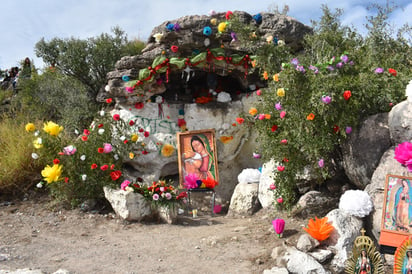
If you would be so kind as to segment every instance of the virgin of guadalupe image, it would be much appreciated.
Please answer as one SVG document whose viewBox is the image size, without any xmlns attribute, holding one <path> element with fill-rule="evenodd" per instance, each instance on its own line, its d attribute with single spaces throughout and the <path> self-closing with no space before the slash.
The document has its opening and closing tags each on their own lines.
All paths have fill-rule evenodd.
<svg viewBox="0 0 412 274">
<path fill-rule="evenodd" d="M 184 164 L 183 166 L 184 176 L 191 174 L 196 175 L 199 180 L 203 180 L 209 178 L 216 180 L 215 175 L 214 158 L 213 151 L 211 150 L 209 141 L 207 137 L 203 134 L 199 134 L 191 137 L 190 142 L 190 148 L 192 149 L 183 153 L 182 157 Z"/>
<path fill-rule="evenodd" d="M 411 202 L 412 192 L 412 188 L 408 179 L 398 179 L 396 184 L 392 187 L 389 200 L 389 208 L 388 212 L 392 212 L 392 222 L 396 230 L 401 232 L 410 233 L 412 232 L 412 207 Z"/>
<path fill-rule="evenodd" d="M 402 274 L 412 274 L 412 249 L 408 249 L 406 253 L 406 255 L 404 261 L 402 270 Z"/>
<path fill-rule="evenodd" d="M 367 253 L 365 249 L 362 249 L 358 259 L 356 263 L 355 269 L 355 273 L 358 274 L 368 274 L 372 273 L 372 265 L 369 258 L 368 259 Z"/>
</svg>

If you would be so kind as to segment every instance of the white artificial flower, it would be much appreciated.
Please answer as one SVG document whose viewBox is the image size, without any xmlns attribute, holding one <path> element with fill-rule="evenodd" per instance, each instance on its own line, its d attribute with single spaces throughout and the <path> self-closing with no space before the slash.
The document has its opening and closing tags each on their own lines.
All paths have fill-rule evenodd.
<svg viewBox="0 0 412 274">
<path fill-rule="evenodd" d="M 42 182 L 40 182 L 35 186 L 38 188 L 42 188 L 43 186 Z"/>
<path fill-rule="evenodd" d="M 40 144 L 38 145 L 42 144 L 42 138 L 40 137 L 38 138 L 37 139 L 37 144 Z"/>
<path fill-rule="evenodd" d="M 156 43 L 160 43 L 160 41 L 161 41 L 163 37 L 163 33 L 156 33 L 151 37 L 155 38 Z"/>
<path fill-rule="evenodd" d="M 119 156 L 117 154 L 113 154 L 115 155 L 113 156 L 116 161 L 119 160 Z"/>
<path fill-rule="evenodd" d="M 104 115 L 105 117 L 105 111 L 103 110 L 102 109 L 99 113 L 99 115 L 103 117 Z"/>
<path fill-rule="evenodd" d="M 285 41 L 283 40 L 278 40 L 278 46 L 284 46 L 285 45 Z"/>
<path fill-rule="evenodd" d="M 84 161 L 86 159 L 86 155 L 81 155 L 80 158 L 80 160 Z"/>
<path fill-rule="evenodd" d="M 405 94 L 407 97 L 408 102 L 412 103 L 412 81 L 411 79 L 409 83 L 406 87 Z"/>
<path fill-rule="evenodd" d="M 156 95 L 155 102 L 159 104 L 163 102 L 163 97 L 161 96 L 157 96 Z"/>
<path fill-rule="evenodd" d="M 125 186 L 125 191 L 129 192 L 133 192 L 134 191 L 132 187 L 127 186 L 126 188 Z"/>
<path fill-rule="evenodd" d="M 87 177 L 86 173 L 85 175 L 84 173 L 81 177 L 83 181 L 86 181 Z"/>
<path fill-rule="evenodd" d="M 126 140 L 126 137 L 125 136 L 121 136 L 120 139 L 122 141 Z"/>
<path fill-rule="evenodd" d="M 79 135 L 79 132 L 76 128 L 74 132 L 76 135 Z"/>
<path fill-rule="evenodd" d="M 31 156 L 33 159 L 38 159 L 39 157 L 40 156 L 36 153 L 32 153 Z"/>
<path fill-rule="evenodd" d="M 110 86 L 108 85 L 105 86 L 105 91 L 108 92 L 110 91 Z"/>
<path fill-rule="evenodd" d="M 101 128 L 98 130 L 98 134 L 102 135 L 105 131 L 103 128 Z"/>
<path fill-rule="evenodd" d="M 339 205 L 339 209 L 351 215 L 362 218 L 369 215 L 373 209 L 373 203 L 371 198 L 366 191 L 358 190 L 347 190 L 340 198 Z"/>
<path fill-rule="evenodd" d="M 34 136 L 36 136 L 37 137 L 40 133 L 38 130 L 34 132 Z"/>
</svg>

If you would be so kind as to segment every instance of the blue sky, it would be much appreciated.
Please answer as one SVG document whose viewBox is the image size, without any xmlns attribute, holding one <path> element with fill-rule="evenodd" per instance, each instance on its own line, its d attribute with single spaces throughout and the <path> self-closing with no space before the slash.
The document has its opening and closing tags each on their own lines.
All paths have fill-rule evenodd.
<svg viewBox="0 0 412 274">
<path fill-rule="evenodd" d="M 354 25 L 359 29 L 363 28 L 366 16 L 372 14 L 367 9 L 369 3 L 364 0 L 291 0 L 287 1 L 261 0 L 250 1 L 240 0 L 135 0 L 35 0 L 2 0 L 0 22 L 2 27 L 0 43 L 0 68 L 4 70 L 13 66 L 17 66 L 22 59 L 29 57 L 39 69 L 43 67 L 42 61 L 35 56 L 34 49 L 35 45 L 43 36 L 47 41 L 55 37 L 62 38 L 73 37 L 83 39 L 97 36 L 103 33 L 111 33 L 111 27 L 118 26 L 126 32 L 129 39 L 137 38 L 146 41 L 152 29 L 166 21 L 173 20 L 186 15 L 207 15 L 211 9 L 220 12 L 240 10 L 253 14 L 272 10 L 277 6 L 281 11 L 285 4 L 289 6 L 288 15 L 307 25 L 311 25 L 311 20 L 318 20 L 322 14 L 320 5 L 325 4 L 331 9 L 341 8 L 345 11 L 341 19 L 343 24 Z M 397 0 L 396 5 L 400 7 L 395 10 L 390 20 L 396 27 L 406 23 L 412 24 L 412 0 Z M 376 0 L 372 2 L 382 5 L 386 4 L 386 0 Z"/>
</svg>

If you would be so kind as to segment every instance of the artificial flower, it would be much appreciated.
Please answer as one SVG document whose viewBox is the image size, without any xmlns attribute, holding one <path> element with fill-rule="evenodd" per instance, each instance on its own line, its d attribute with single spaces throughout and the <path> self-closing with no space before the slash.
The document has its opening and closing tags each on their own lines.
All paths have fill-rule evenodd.
<svg viewBox="0 0 412 274">
<path fill-rule="evenodd" d="M 217 19 L 216 18 L 212 18 L 210 21 L 210 22 L 212 25 L 216 25 L 217 23 Z"/>
<path fill-rule="evenodd" d="M 221 33 L 222 33 L 226 30 L 227 24 L 226 22 L 221 22 L 220 24 L 219 22 L 218 28 L 218 32 Z"/>
<path fill-rule="evenodd" d="M 232 141 L 233 140 L 233 136 L 222 136 L 221 135 L 220 140 L 223 144 L 226 144 Z"/>
<path fill-rule="evenodd" d="M 261 96 L 262 92 L 259 88 L 256 92 L 256 95 Z"/>
<path fill-rule="evenodd" d="M 332 225 L 328 223 L 328 218 L 326 217 L 319 219 L 315 216 L 315 221 L 314 219 L 310 219 L 308 224 L 308 228 L 304 227 L 302 228 L 307 232 L 315 239 L 319 241 L 323 241 L 329 237 L 334 228 Z"/>
<path fill-rule="evenodd" d="M 406 163 L 412 159 L 412 143 L 410 142 L 402 142 L 404 143 L 400 143 L 395 149 L 395 154 L 394 159 L 396 159 L 400 164 L 405 165 L 406 165 Z"/>
<path fill-rule="evenodd" d="M 265 118 L 265 114 L 259 114 L 258 117 L 259 120 L 264 120 Z"/>
<path fill-rule="evenodd" d="M 281 144 L 286 145 L 288 143 L 287 139 L 282 139 L 280 142 Z"/>
<path fill-rule="evenodd" d="M 51 183 L 56 182 L 59 180 L 62 173 L 62 170 L 63 166 L 58 164 L 55 164 L 52 166 L 47 165 L 41 172 L 42 177 L 43 176 L 45 181 L 50 184 Z"/>
<path fill-rule="evenodd" d="M 133 87 L 126 86 L 125 89 L 128 93 L 133 93 Z"/>
<path fill-rule="evenodd" d="M 272 221 L 272 223 L 273 227 L 275 231 L 278 236 L 278 237 L 282 237 L 281 236 L 284 230 L 285 226 L 285 220 L 280 218 L 278 218 Z"/>
<path fill-rule="evenodd" d="M 31 157 L 36 160 L 37 158 L 38 160 L 39 156 L 37 153 L 33 153 L 32 152 Z"/>
<path fill-rule="evenodd" d="M 38 137 L 40 138 L 35 139 L 33 142 L 33 146 L 37 149 L 39 149 L 43 147 L 42 140 L 42 138 Z"/>
<path fill-rule="evenodd" d="M 139 138 L 137 134 L 133 134 L 131 137 L 131 141 L 133 142 L 137 142 L 138 138 Z"/>
<path fill-rule="evenodd" d="M 263 73 L 263 78 L 266 80 L 268 80 L 268 73 L 269 72 L 265 71 Z"/>
<path fill-rule="evenodd" d="M 277 73 L 273 75 L 273 81 L 278 82 L 279 80 L 279 74 Z"/>
<path fill-rule="evenodd" d="M 239 125 L 243 123 L 244 122 L 244 118 L 237 117 L 236 120 Z"/>
<path fill-rule="evenodd" d="M 60 162 L 60 160 L 56 158 L 56 159 L 53 160 L 53 164 L 58 165 Z"/>
<path fill-rule="evenodd" d="M 98 167 L 97 164 L 95 164 L 95 163 L 91 165 L 91 169 L 96 169 Z"/>
<path fill-rule="evenodd" d="M 121 177 L 122 173 L 120 170 L 115 170 L 117 171 L 114 171 L 110 173 L 111 178 L 113 181 L 117 180 Z"/>
<path fill-rule="evenodd" d="M 286 166 L 279 166 L 278 165 L 277 170 L 280 172 L 284 171 L 285 167 Z"/>
<path fill-rule="evenodd" d="M 271 127 L 271 131 L 274 132 L 278 129 L 278 126 L 277 125 L 274 125 Z"/>
<path fill-rule="evenodd" d="M 103 153 L 104 152 L 104 148 L 100 147 L 97 149 L 98 153 Z"/>
<path fill-rule="evenodd" d="M 213 179 L 214 178 L 208 177 L 205 179 L 200 181 L 202 181 L 202 184 L 204 184 L 205 188 L 213 188 L 218 185 L 218 182 Z"/>
<path fill-rule="evenodd" d="M 253 158 L 258 159 L 259 159 L 261 158 L 261 154 L 253 152 L 252 156 L 253 154 Z"/>
<path fill-rule="evenodd" d="M 112 102 L 112 98 L 107 98 L 106 101 L 106 103 L 111 103 Z"/>
<path fill-rule="evenodd" d="M 249 109 L 249 114 L 253 116 L 257 114 L 258 110 L 257 112 L 257 109 L 252 107 L 252 108 Z"/>
<path fill-rule="evenodd" d="M 335 125 L 334 125 L 333 129 L 334 133 L 338 133 L 340 129 L 339 126 Z"/>
<path fill-rule="evenodd" d="M 73 155 L 77 150 L 75 146 L 71 145 L 64 147 L 63 150 L 64 155 Z"/>
<path fill-rule="evenodd" d="M 160 43 L 163 37 L 163 33 L 155 33 L 152 37 L 154 38 L 156 43 Z"/>
<path fill-rule="evenodd" d="M 145 138 L 149 137 L 150 133 L 147 131 L 144 132 L 144 137 L 147 137 Z"/>
<path fill-rule="evenodd" d="M 321 168 L 325 167 L 324 166 L 324 160 L 322 159 L 321 158 L 318 162 L 318 166 Z"/>
<path fill-rule="evenodd" d="M 145 105 L 141 102 L 136 102 L 138 103 L 134 103 L 136 104 L 134 105 L 136 109 L 142 109 L 144 106 Z"/>
<path fill-rule="evenodd" d="M 278 88 L 277 91 L 277 95 L 280 97 L 284 97 L 285 95 L 285 89 L 283 88 Z"/>
<path fill-rule="evenodd" d="M 279 102 L 275 104 L 275 108 L 278 110 L 282 110 L 282 106 L 280 102 Z"/>
<path fill-rule="evenodd" d="M 230 20 L 233 15 L 233 12 L 231 11 L 227 11 L 225 15 L 225 18 L 228 20 Z"/>
<path fill-rule="evenodd" d="M 130 159 L 134 159 L 135 156 L 134 153 L 130 152 L 129 155 L 129 157 Z"/>
<path fill-rule="evenodd" d="M 175 45 L 172 45 L 171 47 L 171 51 L 175 53 L 177 53 L 179 49 L 179 47 Z"/>
<path fill-rule="evenodd" d="M 271 183 L 269 187 L 271 190 L 275 190 L 276 189 L 276 185 L 272 183 L 272 185 Z"/>
<path fill-rule="evenodd" d="M 35 125 L 33 123 L 29 123 L 25 125 L 25 130 L 28 132 L 33 132 L 35 129 Z"/>
<path fill-rule="evenodd" d="M 284 201 L 282 197 L 278 197 L 280 198 L 277 198 L 277 202 L 278 204 L 282 204 Z"/>
<path fill-rule="evenodd" d="M 314 120 L 315 116 L 313 113 L 309 113 L 311 114 L 307 115 L 306 119 L 311 121 Z"/>
<path fill-rule="evenodd" d="M 210 102 L 214 99 L 210 96 L 199 96 L 201 97 L 197 97 L 195 100 L 196 103 L 199 104 L 205 104 Z"/>
<path fill-rule="evenodd" d="M 379 67 L 375 69 L 374 73 L 379 74 L 383 73 L 384 71 L 384 69 L 380 67 Z"/>
<path fill-rule="evenodd" d="M 52 136 L 57 136 L 63 129 L 63 127 L 51 121 L 46 122 L 48 123 L 44 123 L 43 131 L 44 129 L 44 131 Z"/>
<path fill-rule="evenodd" d="M 82 176 L 81 175 L 82 181 L 86 181 L 87 177 L 87 176 L 88 175 L 84 174 Z"/>
<path fill-rule="evenodd" d="M 121 185 L 121 189 L 124 190 L 126 190 L 126 187 L 130 185 L 132 183 L 128 180 L 124 180 Z"/>
<path fill-rule="evenodd" d="M 88 136 L 83 136 L 81 137 L 82 141 L 87 141 L 88 140 Z"/>
<path fill-rule="evenodd" d="M 103 146 L 103 151 L 104 153 L 108 153 L 112 152 L 113 148 L 111 144 L 107 143 L 104 143 Z"/>
<path fill-rule="evenodd" d="M 161 149 L 161 155 L 164 157 L 169 157 L 173 155 L 175 151 L 175 150 L 174 146 L 173 146 L 169 144 L 164 144 Z"/>
<path fill-rule="evenodd" d="M 43 186 L 42 182 L 38 182 L 40 183 L 36 184 L 37 189 L 38 188 L 42 188 Z"/>
<path fill-rule="evenodd" d="M 80 156 L 80 159 L 81 161 L 85 161 L 86 157 L 86 154 L 85 156 L 84 154 Z"/>
<path fill-rule="evenodd" d="M 327 95 L 323 95 L 321 99 L 321 101 L 325 104 L 329 104 L 331 101 L 331 97 Z"/>
<path fill-rule="evenodd" d="M 105 129 L 101 128 L 98 129 L 98 134 L 101 135 L 105 132 Z"/>
<path fill-rule="evenodd" d="M 109 168 L 107 164 L 103 165 L 99 168 L 103 171 L 105 171 Z"/>
<path fill-rule="evenodd" d="M 345 130 L 346 134 L 350 134 L 352 131 L 352 127 L 348 126 L 345 128 Z"/>
<path fill-rule="evenodd" d="M 90 131 L 88 129 L 84 129 L 83 134 L 87 136 L 90 135 Z"/>
<path fill-rule="evenodd" d="M 132 126 L 136 123 L 135 122 L 134 120 L 130 120 L 129 123 L 130 126 Z"/>
<path fill-rule="evenodd" d="M 207 26 L 203 28 L 203 34 L 207 36 L 210 36 L 212 33 L 212 29 L 208 26 Z"/>
<path fill-rule="evenodd" d="M 185 175 L 183 186 L 187 189 L 197 188 L 198 186 L 197 182 L 199 179 L 199 178 L 195 173 L 191 173 L 186 176 Z"/>
<path fill-rule="evenodd" d="M 286 113 L 285 111 L 281 111 L 280 114 L 280 118 L 283 119 L 285 117 Z"/>
<path fill-rule="evenodd" d="M 119 121 L 120 119 L 120 115 L 119 114 L 115 114 L 114 113 L 113 118 L 115 121 Z"/>
<path fill-rule="evenodd" d="M 159 200 L 160 196 L 156 193 L 155 194 L 154 193 L 152 197 L 153 199 L 155 201 Z"/>
<path fill-rule="evenodd" d="M 389 68 L 388 71 L 391 75 L 396 77 L 397 75 L 397 71 L 395 69 Z"/>
<path fill-rule="evenodd" d="M 351 96 L 352 95 L 350 90 L 346 90 L 345 92 L 344 90 L 343 96 L 345 100 L 349 100 L 349 99 Z"/>
</svg>

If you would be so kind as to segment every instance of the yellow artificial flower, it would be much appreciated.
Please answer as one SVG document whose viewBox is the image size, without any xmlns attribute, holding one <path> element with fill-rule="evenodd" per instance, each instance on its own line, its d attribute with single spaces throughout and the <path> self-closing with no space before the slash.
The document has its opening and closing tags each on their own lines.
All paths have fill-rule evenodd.
<svg viewBox="0 0 412 274">
<path fill-rule="evenodd" d="M 41 171 L 41 174 L 44 178 L 46 182 L 50 184 L 50 183 L 57 182 L 59 179 L 61 175 L 62 171 L 62 165 L 56 164 L 55 163 L 52 167 L 48 165 Z"/>
<path fill-rule="evenodd" d="M 135 155 L 133 154 L 135 153 L 130 152 L 129 154 L 129 158 L 132 159 L 133 159 Z"/>
<path fill-rule="evenodd" d="M 51 135 L 52 136 L 57 136 L 63 129 L 63 127 L 51 121 L 44 123 L 44 125 L 43 130 L 47 133 Z"/>
<path fill-rule="evenodd" d="M 252 108 L 249 109 L 249 114 L 253 116 L 257 114 L 258 110 L 257 112 L 257 109 L 252 107 Z"/>
<path fill-rule="evenodd" d="M 26 123 L 25 130 L 28 132 L 33 132 L 35 129 L 35 125 L 32 123 L 28 123 L 27 125 Z"/>
<path fill-rule="evenodd" d="M 225 22 L 221 22 L 220 24 L 219 22 L 218 28 L 218 32 L 221 33 L 225 31 L 226 29 L 227 23 Z"/>
<path fill-rule="evenodd" d="M 278 73 L 273 75 L 273 80 L 276 82 L 280 81 L 279 80 L 279 74 Z"/>
<path fill-rule="evenodd" d="M 223 144 L 226 144 L 232 141 L 234 137 L 232 136 L 222 136 L 221 135 L 220 140 Z"/>
<path fill-rule="evenodd" d="M 39 149 L 43 147 L 42 140 L 41 138 L 38 138 L 33 141 L 33 146 L 37 149 Z"/>
<path fill-rule="evenodd" d="M 266 42 L 270 44 L 270 42 L 271 44 L 273 40 L 273 36 L 270 36 L 266 37 Z"/>
<path fill-rule="evenodd" d="M 284 88 L 279 88 L 277 91 L 277 95 L 280 97 L 284 97 L 285 96 L 285 92 Z"/>
<path fill-rule="evenodd" d="M 217 19 L 216 18 L 212 18 L 210 21 L 210 22 L 212 25 L 216 25 L 217 23 Z"/>
<path fill-rule="evenodd" d="M 166 144 L 162 146 L 161 152 L 162 156 L 166 157 L 170 157 L 174 152 L 175 150 L 173 146 L 169 144 Z"/>
<path fill-rule="evenodd" d="M 131 137 L 131 141 L 134 142 L 136 142 L 138 139 L 138 135 L 137 134 L 133 134 Z"/>
</svg>

